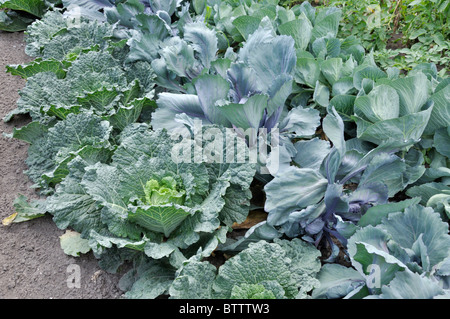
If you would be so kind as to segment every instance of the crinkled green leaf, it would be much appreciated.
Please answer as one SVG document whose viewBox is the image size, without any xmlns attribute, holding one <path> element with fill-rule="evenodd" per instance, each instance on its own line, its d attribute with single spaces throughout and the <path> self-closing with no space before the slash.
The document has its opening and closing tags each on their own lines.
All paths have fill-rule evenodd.
<svg viewBox="0 0 450 319">
<path fill-rule="evenodd" d="M 216 276 L 216 268 L 208 262 L 202 262 L 191 260 L 186 263 L 178 270 L 175 278 L 169 289 L 170 297 L 176 299 L 211 299 L 213 296 L 212 285 Z"/>
<path fill-rule="evenodd" d="M 54 127 L 49 129 L 47 134 L 34 142 L 29 148 L 29 155 L 26 161 L 29 168 L 27 174 L 31 179 L 44 188 L 52 184 L 60 182 L 67 174 L 67 165 L 69 161 L 79 154 L 83 156 L 91 156 L 92 153 L 100 153 L 111 148 L 109 140 L 112 127 L 106 122 L 97 117 L 90 114 L 82 113 L 80 114 L 69 114 L 66 120 L 58 122 Z"/>
<path fill-rule="evenodd" d="M 301 249 L 309 249 L 306 244 L 302 244 L 298 239 L 290 243 L 286 243 L 282 240 L 274 243 L 270 243 L 262 241 L 252 244 L 245 250 L 228 260 L 219 269 L 217 277 L 213 284 L 213 290 L 218 298 L 231 298 L 234 286 L 262 284 L 267 290 L 270 286 L 263 284 L 269 281 L 275 281 L 284 289 L 284 297 L 289 298 L 295 298 L 303 286 L 307 292 L 311 287 L 310 280 L 315 280 L 315 274 L 318 270 L 317 258 L 318 254 L 306 259 L 302 257 Z M 278 289 L 272 292 L 275 296 L 279 295 Z M 313 275 L 307 279 L 307 275 Z"/>
</svg>

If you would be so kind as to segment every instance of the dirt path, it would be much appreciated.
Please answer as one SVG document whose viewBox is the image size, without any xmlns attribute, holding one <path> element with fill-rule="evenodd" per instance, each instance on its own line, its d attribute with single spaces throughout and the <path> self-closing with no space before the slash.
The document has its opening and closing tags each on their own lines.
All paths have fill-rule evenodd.
<svg viewBox="0 0 450 319">
<path fill-rule="evenodd" d="M 77 258 L 65 255 L 60 247 L 59 238 L 64 232 L 56 227 L 49 215 L 38 219 L 5 227 L 0 224 L 0 298 L 41 299 L 53 298 L 58 299 L 82 299 L 117 298 L 123 293 L 116 287 L 120 276 L 106 273 L 100 269 L 94 256 L 90 254 Z M 28 144 L 20 141 L 7 139 L 2 136 L 3 132 L 10 133 L 15 126 L 20 127 L 29 121 L 27 117 L 17 118 L 7 124 L 0 120 L 0 220 L 14 213 L 13 201 L 20 192 L 30 198 L 36 198 L 36 194 L 29 188 L 31 184 L 23 171 L 27 169 L 25 162 L 27 155 Z M 30 61 L 29 57 L 24 53 L 25 46 L 22 33 L 5 33 L 0 31 L 0 119 L 4 117 L 9 111 L 15 108 L 16 102 L 19 97 L 18 90 L 24 86 L 25 82 L 19 77 L 14 77 L 4 72 L 7 64 L 18 64 Z M 70 287 L 68 283 L 76 283 L 78 269 L 79 271 L 80 287 Z"/>
</svg>

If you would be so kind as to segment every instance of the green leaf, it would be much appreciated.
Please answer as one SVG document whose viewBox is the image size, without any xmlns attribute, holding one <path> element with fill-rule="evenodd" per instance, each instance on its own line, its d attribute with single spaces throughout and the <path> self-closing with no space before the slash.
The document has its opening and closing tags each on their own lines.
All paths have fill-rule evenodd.
<svg viewBox="0 0 450 319">
<path fill-rule="evenodd" d="M 49 213 L 53 215 L 53 220 L 59 229 L 65 229 L 69 227 L 82 234 L 85 239 L 89 236 L 91 229 L 101 233 L 106 228 L 101 219 L 102 206 L 91 196 L 86 191 L 80 183 L 83 176 L 85 167 L 96 162 L 96 158 L 88 161 L 76 156 L 68 165 L 69 173 L 59 185 L 54 194 L 47 198 L 47 208 Z M 106 159 L 100 160 L 105 161 Z"/>
<path fill-rule="evenodd" d="M 422 110 L 422 108 L 430 97 L 430 82 L 427 78 L 423 73 L 417 73 L 417 74 L 403 78 L 400 78 L 387 84 L 394 88 L 397 92 L 399 97 L 400 107 L 400 116 L 417 113 Z"/>
<path fill-rule="evenodd" d="M 244 284 L 237 286 L 233 287 L 231 295 L 231 299 L 274 299 L 281 298 L 284 293 L 283 288 L 275 281 L 268 281 L 258 284 Z"/>
<path fill-rule="evenodd" d="M 330 91 L 328 87 L 324 85 L 319 81 L 317 81 L 313 95 L 313 100 L 319 105 L 323 107 L 327 107 L 329 104 L 330 95 Z"/>
<path fill-rule="evenodd" d="M 66 120 L 58 122 L 56 125 L 49 129 L 47 134 L 34 142 L 29 148 L 29 155 L 26 161 L 29 169 L 26 173 L 34 181 L 44 188 L 51 186 L 61 181 L 67 174 L 67 166 L 68 162 L 79 154 L 83 157 L 92 156 L 93 153 L 98 154 L 106 150 L 109 151 L 111 147 L 109 140 L 112 127 L 105 121 L 100 118 L 88 113 L 81 113 L 79 114 L 69 114 Z"/>
<path fill-rule="evenodd" d="M 356 98 L 354 95 L 336 95 L 330 100 L 329 105 L 329 106 L 334 107 L 338 114 L 342 117 L 344 121 L 349 121 L 354 113 L 354 102 Z"/>
<path fill-rule="evenodd" d="M 7 71 L 13 75 L 18 75 L 25 79 L 35 75 L 41 72 L 52 72 L 56 74 L 58 79 L 63 79 L 66 73 L 65 70 L 65 65 L 61 62 L 55 59 L 43 60 L 39 58 L 28 64 L 24 65 L 10 65 L 6 66 Z"/>
<path fill-rule="evenodd" d="M 408 189 L 406 194 L 411 197 L 417 196 L 415 197 L 421 197 L 420 204 L 426 206 L 427 202 L 434 196 L 438 194 L 450 194 L 450 187 L 442 183 L 433 182 L 431 183 L 426 183 L 419 185 L 414 186 Z"/>
<path fill-rule="evenodd" d="M 86 173 L 83 177 L 81 184 L 85 190 L 92 198 L 100 203 L 103 207 L 101 211 L 101 221 L 107 225 L 109 231 L 113 234 L 120 237 L 127 237 L 131 239 L 136 239 L 141 238 L 142 228 L 128 220 L 128 203 L 124 200 L 123 195 L 120 195 L 119 190 L 120 181 L 118 178 L 119 170 L 115 167 L 110 166 L 98 163 L 94 165 L 86 167 Z"/>
<path fill-rule="evenodd" d="M 389 197 L 391 197 L 401 190 L 403 190 L 408 183 L 409 182 L 405 176 L 404 176 L 407 168 L 405 162 L 395 155 L 383 153 L 373 157 L 373 158 L 363 173 L 360 179 L 359 185 L 377 183 L 381 183 L 387 186 Z"/>
<path fill-rule="evenodd" d="M 14 128 L 13 130 L 12 137 L 18 139 L 22 140 L 28 143 L 32 144 L 36 141 L 45 136 L 45 135 L 48 131 L 48 127 L 47 126 L 35 121 L 34 121 L 32 122 L 31 122 L 27 125 L 23 126 L 20 128 Z"/>
<path fill-rule="evenodd" d="M 144 108 L 148 106 L 154 108 L 152 101 L 145 97 L 143 98 L 136 99 L 124 106 L 121 106 L 117 109 L 115 114 L 108 119 L 113 127 L 121 131 L 130 124 L 135 123 L 139 118 Z"/>
<path fill-rule="evenodd" d="M 177 272 L 176 276 L 169 289 L 170 297 L 176 299 L 210 299 L 213 297 L 212 286 L 216 276 L 216 269 L 210 262 L 201 262 L 193 260 L 190 260 L 182 266 Z"/>
<path fill-rule="evenodd" d="M 373 124 L 355 116 L 352 117 L 355 121 L 357 125 L 357 137 L 363 140 L 372 142 L 379 145 L 388 140 L 388 139 L 407 140 L 411 139 L 416 140 L 420 139 L 429 119 L 432 109 L 432 108 L 427 109 L 427 110 L 388 120 L 380 121 Z"/>
<path fill-rule="evenodd" d="M 379 121 L 387 120 L 396 118 L 400 115 L 399 97 L 394 89 L 386 85 L 381 85 L 375 87 L 368 95 L 356 97 L 354 108 L 355 114 L 370 121 L 370 122 L 375 123 Z"/>
<path fill-rule="evenodd" d="M 317 129 L 320 125 L 320 113 L 318 110 L 311 108 L 293 107 L 289 112 L 284 120 L 283 119 L 281 130 L 291 133 L 294 133 L 296 137 L 309 137 L 314 135 Z"/>
<path fill-rule="evenodd" d="M 227 104 L 219 106 L 221 113 L 227 118 L 229 122 L 234 124 L 237 127 L 243 130 L 250 128 L 258 129 L 260 122 L 264 115 L 264 111 L 268 105 L 268 95 L 257 94 L 252 96 L 247 99 L 244 104 L 232 103 Z"/>
<path fill-rule="evenodd" d="M 344 297 L 359 288 L 365 285 L 365 278 L 354 269 L 338 264 L 325 264 L 321 269 L 317 277 L 320 282 L 320 287 L 313 289 L 312 298 L 317 299 L 336 299 Z"/>
<path fill-rule="evenodd" d="M 218 274 L 213 284 L 213 290 L 218 298 L 230 298 L 233 292 L 237 294 L 236 285 L 244 289 L 248 289 L 248 285 L 262 285 L 267 289 L 270 287 L 274 288 L 272 292 L 274 296 L 281 297 L 279 291 L 279 286 L 283 288 L 285 298 L 292 298 L 296 297 L 302 287 L 307 291 L 312 288 L 311 280 L 314 281 L 315 274 L 320 266 L 317 259 L 318 254 L 307 257 L 300 252 L 304 249 L 316 249 L 306 244 L 304 244 L 298 239 L 290 243 L 280 240 L 274 243 L 269 243 L 265 241 L 261 241 L 249 245 L 249 247 L 235 256 L 227 260 L 219 269 Z M 269 281 L 279 283 L 276 286 L 268 284 Z"/>
<path fill-rule="evenodd" d="M 323 161 L 330 151 L 330 144 L 328 141 L 322 140 L 316 137 L 310 140 L 299 141 L 294 145 L 297 151 L 297 153 L 293 159 L 300 167 L 308 168 L 319 169 Z"/>
<path fill-rule="evenodd" d="M 414 198 L 405 200 L 399 202 L 395 202 L 384 204 L 374 206 L 369 208 L 365 214 L 361 218 L 358 223 L 359 226 L 364 227 L 368 225 L 376 226 L 381 223 L 382 219 L 386 217 L 391 213 L 402 211 L 406 208 L 410 206 L 415 205 L 419 203 L 420 199 L 418 196 Z"/>
<path fill-rule="evenodd" d="M 388 284 L 395 276 L 396 272 L 401 271 L 407 268 L 403 262 L 391 254 L 386 244 L 389 238 L 388 232 L 377 227 L 367 226 L 355 232 L 355 234 L 348 240 L 348 251 L 353 265 L 364 278 L 369 279 L 374 266 L 375 264 L 378 269 L 378 278 L 376 278 L 378 282 L 376 286 L 372 288 L 372 293 L 379 293 L 381 286 Z"/>
<path fill-rule="evenodd" d="M 184 26 L 184 39 L 190 42 L 195 51 L 199 54 L 200 60 L 205 68 L 210 68 L 211 62 L 216 59 L 216 55 L 218 48 L 218 42 L 215 31 L 207 28 L 205 24 L 201 22 L 197 22 L 195 23 L 189 23 Z"/>
<path fill-rule="evenodd" d="M 60 236 L 60 243 L 61 247 L 66 254 L 71 256 L 78 257 L 82 254 L 88 253 L 91 249 L 89 245 L 89 240 L 81 238 L 81 234 L 70 230 L 66 230 L 65 234 Z"/>
<path fill-rule="evenodd" d="M 132 207 L 132 212 L 128 214 L 128 219 L 149 230 L 163 233 L 167 237 L 169 237 L 170 233 L 184 221 L 191 213 L 185 211 L 186 208 L 178 205 L 167 204 L 165 205 L 154 205 L 148 206 Z"/>
<path fill-rule="evenodd" d="M 233 20 L 232 24 L 233 24 L 245 40 L 247 40 L 249 36 L 257 30 L 260 24 L 261 20 L 261 19 L 252 16 L 242 15 L 244 16 L 240 16 Z"/>
<path fill-rule="evenodd" d="M 341 21 L 341 10 L 333 7 L 329 8 L 322 8 L 316 16 L 314 23 L 314 27 L 312 33 L 312 41 L 322 37 L 328 37 L 326 36 L 334 37 L 337 35 L 340 19 Z"/>
<path fill-rule="evenodd" d="M 324 75 L 327 80 L 329 84 L 333 86 L 337 80 L 338 81 L 341 77 L 341 75 L 343 64 L 342 59 L 340 58 L 329 58 L 320 64 L 322 74 Z"/>
<path fill-rule="evenodd" d="M 20 12 L 14 11 L 0 11 L 0 30 L 8 32 L 17 32 L 26 30 L 27 28 L 34 20 L 28 17 L 23 16 Z"/>
<path fill-rule="evenodd" d="M 192 3 L 192 5 L 196 14 L 198 15 L 202 14 L 205 9 L 206 3 L 208 1 L 204 0 L 194 0 Z"/>
<path fill-rule="evenodd" d="M 363 87 L 363 80 L 366 79 L 376 81 L 379 79 L 387 77 L 387 74 L 377 67 L 375 66 L 362 66 L 362 65 L 354 72 L 353 83 L 354 87 L 358 90 L 361 90 Z"/>
<path fill-rule="evenodd" d="M 422 234 L 422 240 L 427 249 L 427 258 L 429 258 L 430 265 L 433 266 L 448 257 L 449 251 L 445 247 L 450 247 L 450 237 L 448 234 L 448 227 L 447 223 L 443 222 L 438 213 L 434 212 L 432 208 L 426 208 L 419 205 L 415 205 L 406 208 L 404 213 L 393 213 L 389 215 L 387 219 L 383 221 L 382 227 L 388 231 L 393 240 L 403 247 L 411 249 L 419 236 Z"/>
<path fill-rule="evenodd" d="M 267 184 L 264 189 L 266 193 L 267 199 L 265 203 L 265 210 L 270 213 L 268 217 L 268 222 L 272 225 L 280 225 L 287 221 L 290 213 L 295 210 L 316 204 L 323 198 L 328 182 L 318 171 L 310 168 L 299 168 L 291 166 Z M 278 191 L 283 188 L 283 192 Z"/>
<path fill-rule="evenodd" d="M 30 220 L 44 216 L 47 210 L 46 202 L 41 200 L 31 200 L 30 203 L 25 195 L 19 194 L 17 198 L 14 201 L 13 205 L 15 209 L 15 213 L 9 216 L 2 220 L 2 224 L 6 226 L 10 225 L 12 223 L 17 223 Z"/>
<path fill-rule="evenodd" d="M 239 224 L 245 221 L 248 215 L 250 206 L 250 200 L 252 196 L 250 189 L 243 189 L 240 187 L 233 185 L 227 189 L 225 200 L 225 204 L 219 215 L 220 220 L 226 225 L 231 227 L 235 223 Z"/>
<path fill-rule="evenodd" d="M 449 128 L 447 127 L 448 128 L 443 128 L 436 130 L 434 137 L 434 146 L 439 153 L 447 157 L 448 158 L 450 158 L 450 139 Z"/>
<path fill-rule="evenodd" d="M 260 86 L 267 89 L 268 92 L 272 83 L 281 75 L 291 75 L 294 71 L 296 63 L 296 58 L 295 43 L 292 37 L 283 35 L 274 37 L 268 42 L 257 43 L 257 47 L 253 49 L 258 50 L 259 54 L 251 54 L 244 59 L 245 62 L 248 62 L 248 66 L 254 69 L 259 78 Z M 240 52 L 240 56 L 242 59 L 242 51 L 250 44 L 253 37 L 258 37 L 256 31 L 249 39 L 246 44 Z"/>
<path fill-rule="evenodd" d="M 225 119 L 224 119 L 218 106 L 216 106 L 216 102 L 226 99 L 228 95 L 230 89 L 230 85 L 228 81 L 218 75 L 202 75 L 195 79 L 195 86 L 199 100 L 200 105 L 206 118 L 212 123 L 216 124 L 220 124 L 228 127 L 231 124 Z"/>
<path fill-rule="evenodd" d="M 285 23 L 278 26 L 278 30 L 280 34 L 285 35 L 292 36 L 295 42 L 295 46 L 296 50 L 306 50 L 309 44 L 312 35 L 312 31 L 313 27 L 311 23 L 306 17 L 305 15 L 301 15 L 296 19 Z"/>
<path fill-rule="evenodd" d="M 450 123 L 450 84 L 447 84 L 444 88 L 431 95 L 430 99 L 434 102 L 433 106 L 433 110 L 431 114 L 430 119 L 426 128 L 425 131 L 426 134 L 430 134 L 437 130 L 441 128 L 446 128 L 450 125 L 447 124 Z"/>
<path fill-rule="evenodd" d="M 305 84 L 312 88 L 315 88 L 320 75 L 320 65 L 315 59 L 311 58 L 298 58 L 295 70 L 295 81 L 301 84 Z"/>
<path fill-rule="evenodd" d="M 389 285 L 382 287 L 382 294 L 378 297 L 381 299 L 432 299 L 440 295 L 444 295 L 445 291 L 440 287 L 438 283 L 427 277 L 424 277 L 419 274 L 408 271 L 404 271 L 396 274 L 395 278 L 391 281 Z"/>
<path fill-rule="evenodd" d="M 37 17 L 42 17 L 46 8 L 44 1 L 40 0 L 2 0 L 0 3 L 0 9 L 8 9 L 28 12 L 29 13 Z"/>
<path fill-rule="evenodd" d="M 133 284 L 130 290 L 125 293 L 125 297 L 129 299 L 153 299 L 163 294 L 168 290 L 172 283 L 174 278 L 174 270 L 170 269 L 166 265 L 155 262 L 150 262 L 150 265 L 146 267 L 146 269 L 140 273 L 137 280 Z"/>
</svg>

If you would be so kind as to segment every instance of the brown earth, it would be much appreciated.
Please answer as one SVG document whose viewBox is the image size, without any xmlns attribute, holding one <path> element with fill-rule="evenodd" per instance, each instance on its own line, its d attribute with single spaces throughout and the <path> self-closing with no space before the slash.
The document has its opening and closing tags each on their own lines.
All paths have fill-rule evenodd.
<svg viewBox="0 0 450 319">
<path fill-rule="evenodd" d="M 118 288 L 119 274 L 109 274 L 100 269 L 96 259 L 91 253 L 78 257 L 72 257 L 65 254 L 60 247 L 59 237 L 65 232 L 56 227 L 49 215 L 31 221 L 4 226 L 0 224 L 0 299 L 111 299 L 120 298 L 123 292 Z M 16 117 L 9 123 L 0 122 L 0 220 L 14 213 L 13 203 L 18 194 L 23 194 L 30 198 L 37 198 L 36 194 L 30 187 L 31 183 L 23 171 L 27 169 L 25 162 L 27 155 L 28 143 L 3 137 L 3 133 L 11 133 L 14 127 L 21 127 L 30 120 L 26 117 Z M 18 92 L 26 82 L 19 77 L 5 73 L 5 66 L 9 64 L 22 64 L 31 60 L 24 52 L 25 45 L 23 33 L 7 33 L 0 31 L 0 119 L 16 107 L 16 102 L 19 97 Z M 75 274 L 79 270 L 80 286 L 71 288 L 76 281 L 72 279 Z M 77 265 L 74 272 L 73 264 Z"/>
</svg>

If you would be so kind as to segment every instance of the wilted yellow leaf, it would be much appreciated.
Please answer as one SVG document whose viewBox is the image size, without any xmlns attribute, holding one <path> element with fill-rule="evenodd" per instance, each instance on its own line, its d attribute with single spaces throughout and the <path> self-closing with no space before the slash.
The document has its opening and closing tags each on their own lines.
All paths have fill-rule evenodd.
<svg viewBox="0 0 450 319">
<path fill-rule="evenodd" d="M 14 219 L 17 217 L 18 213 L 16 212 L 11 215 L 7 217 L 2 220 L 2 224 L 5 226 L 7 226 L 11 225 L 12 222 L 13 224 Z"/>
</svg>

